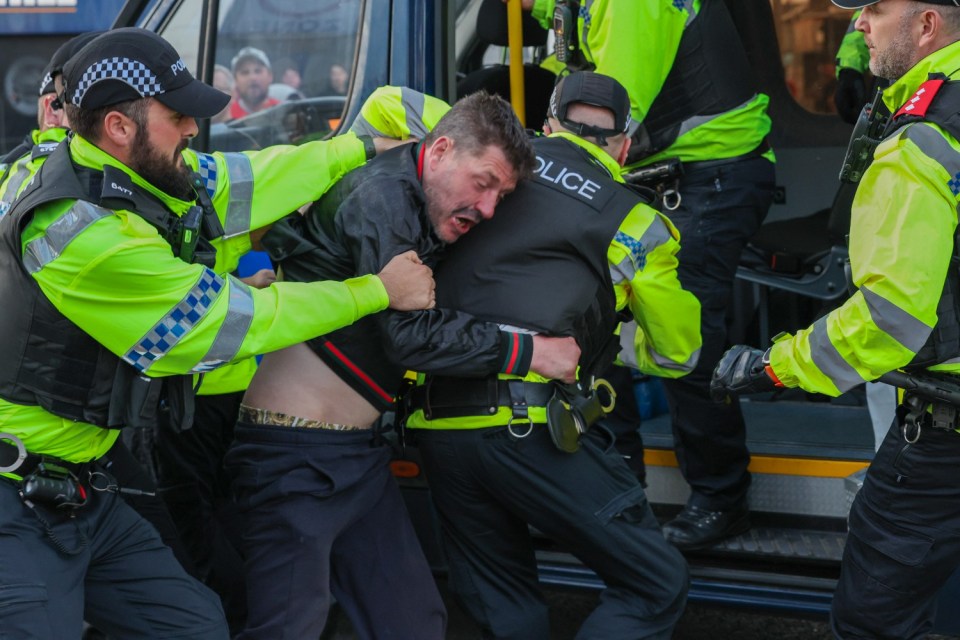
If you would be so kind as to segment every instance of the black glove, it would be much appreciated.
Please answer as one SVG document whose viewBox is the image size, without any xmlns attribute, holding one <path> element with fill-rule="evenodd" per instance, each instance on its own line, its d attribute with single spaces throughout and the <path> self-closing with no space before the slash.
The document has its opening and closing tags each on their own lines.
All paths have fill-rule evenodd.
<svg viewBox="0 0 960 640">
<path fill-rule="evenodd" d="M 711 398 L 718 403 L 725 400 L 728 394 L 740 394 L 770 391 L 782 385 L 768 374 L 766 369 L 765 352 L 745 345 L 735 345 L 723 355 L 713 373 L 710 385 Z"/>
<path fill-rule="evenodd" d="M 837 78 L 837 86 L 834 99 L 837 112 L 841 119 L 850 124 L 855 124 L 866 101 L 866 83 L 862 73 L 851 68 L 841 68 Z"/>
</svg>

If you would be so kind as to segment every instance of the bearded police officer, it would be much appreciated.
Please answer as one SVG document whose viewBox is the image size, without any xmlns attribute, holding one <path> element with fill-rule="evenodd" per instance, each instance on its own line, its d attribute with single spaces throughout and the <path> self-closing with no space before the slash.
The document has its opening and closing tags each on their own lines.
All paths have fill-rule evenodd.
<svg viewBox="0 0 960 640">
<path fill-rule="evenodd" d="M 832 610 L 833 631 L 841 638 L 921 638 L 931 631 L 937 592 L 960 563 L 960 475 L 957 394 L 944 394 L 941 389 L 956 386 L 960 369 L 960 276 L 958 272 L 957 219 L 960 167 L 960 127 L 955 123 L 960 101 L 957 81 L 960 71 L 960 8 L 954 0 L 919 1 L 909 0 L 833 0 L 838 6 L 863 9 L 855 27 L 864 33 L 873 74 L 892 81 L 881 95 L 892 116 L 857 189 L 852 208 L 850 259 L 855 293 L 841 306 L 796 335 L 780 335 L 766 352 L 743 346 L 731 348 L 715 370 L 713 384 L 721 393 L 768 390 L 777 386 L 796 387 L 833 396 L 878 377 L 903 379 L 904 373 L 887 373 L 900 368 L 910 374 L 898 415 L 874 459 L 849 515 L 849 533 Z"/>
<path fill-rule="evenodd" d="M 76 638 L 84 618 L 113 637 L 226 638 L 227 632 L 219 602 L 210 591 L 186 575 L 152 527 L 117 497 L 122 489 L 100 462 L 124 426 L 148 423 L 156 417 L 161 398 L 176 424 L 189 425 L 193 374 L 317 335 L 388 307 L 421 308 L 431 305 L 433 279 L 412 255 L 402 256 L 378 276 L 366 275 L 341 283 L 280 284 L 258 291 L 222 274 L 221 267 L 250 249 L 250 232 L 315 198 L 346 171 L 364 163 L 369 146 L 351 134 L 337 140 L 242 154 L 197 154 L 184 149 L 197 130 L 195 118 L 219 113 L 230 97 L 194 79 L 175 50 L 159 36 L 141 29 L 121 29 L 98 36 L 64 66 L 62 100 L 76 134 L 52 154 L 0 224 L 3 295 L 10 302 L 0 312 L 5 357 L 0 372 L 0 575 L 4 631 L 16 637 Z"/>
<path fill-rule="evenodd" d="M 619 310 L 633 315 L 639 328 L 631 347 L 641 371 L 674 378 L 693 370 L 700 350 L 699 305 L 692 294 L 682 289 L 677 278 L 678 234 L 672 224 L 622 183 L 619 171 L 631 144 L 625 132 L 631 116 L 627 91 L 611 77 L 581 71 L 563 79 L 552 95 L 546 137 L 536 139 L 534 177 L 503 200 L 498 215 L 452 247 L 437 268 L 438 296 L 446 307 L 463 310 L 512 329 L 537 334 L 574 336 L 582 350 L 578 385 L 560 385 L 536 374 L 491 376 L 480 380 L 429 375 L 410 393 L 408 426 L 417 433 L 434 501 L 440 514 L 450 568 L 449 584 L 459 601 L 491 638 L 549 638 L 547 612 L 539 588 L 528 524 L 566 546 L 605 581 L 607 588 L 578 638 L 668 638 L 685 604 L 688 572 L 681 554 L 665 541 L 639 481 L 612 447 L 612 435 L 599 425 L 581 435 L 600 415 L 601 393 L 591 390 L 591 377 L 611 363 L 620 345 L 615 333 Z"/>
</svg>

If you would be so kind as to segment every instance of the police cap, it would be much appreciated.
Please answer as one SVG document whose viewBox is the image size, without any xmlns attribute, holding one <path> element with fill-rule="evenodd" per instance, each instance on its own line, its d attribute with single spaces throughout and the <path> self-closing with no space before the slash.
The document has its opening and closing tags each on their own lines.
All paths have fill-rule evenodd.
<svg viewBox="0 0 960 640">
<path fill-rule="evenodd" d="M 109 31 L 92 40 L 66 63 L 62 71 L 66 100 L 82 109 L 91 110 L 139 98 L 152 97 L 171 109 L 186 116 L 202 118 L 210 117 L 222 111 L 229 101 L 230 96 L 194 78 L 173 46 L 157 34 L 145 29 L 131 27 Z"/>
<path fill-rule="evenodd" d="M 55 92 L 55 87 L 54 78 L 61 73 L 64 65 L 71 58 L 84 46 L 92 40 L 104 32 L 99 31 L 80 34 L 72 38 L 60 46 L 54 53 L 44 70 L 39 92 L 39 96 Z"/>
<path fill-rule="evenodd" d="M 613 136 L 626 132 L 631 121 L 629 96 L 625 88 L 617 81 L 611 77 L 587 71 L 581 71 L 570 74 L 561 79 L 554 89 L 549 105 L 549 115 L 556 118 L 567 128 L 581 136 L 596 136 L 601 143 L 605 144 L 604 136 Z M 573 121 L 568 116 L 569 106 L 577 103 L 600 107 L 610 110 L 614 116 L 614 127 L 610 130 Z"/>
</svg>

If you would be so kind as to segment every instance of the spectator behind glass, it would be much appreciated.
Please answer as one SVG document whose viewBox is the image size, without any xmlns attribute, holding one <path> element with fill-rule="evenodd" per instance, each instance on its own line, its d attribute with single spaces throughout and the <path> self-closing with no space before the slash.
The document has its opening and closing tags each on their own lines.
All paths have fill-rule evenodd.
<svg viewBox="0 0 960 640">
<path fill-rule="evenodd" d="M 243 47 L 233 59 L 231 63 L 234 81 L 234 95 L 229 105 L 229 115 L 231 119 L 238 118 L 260 111 L 280 103 L 280 101 L 269 96 L 268 91 L 273 79 L 273 74 L 269 59 L 263 51 L 254 47 Z"/>
<path fill-rule="evenodd" d="M 346 95 L 350 76 L 344 65 L 335 63 L 330 66 L 329 73 L 328 93 L 335 95 Z"/>
<path fill-rule="evenodd" d="M 234 80 L 230 69 L 222 65 L 216 64 L 214 70 L 212 84 L 216 89 L 233 96 L 234 90 Z M 224 122 L 230 119 L 229 105 L 225 109 L 210 119 L 212 123 Z"/>
</svg>

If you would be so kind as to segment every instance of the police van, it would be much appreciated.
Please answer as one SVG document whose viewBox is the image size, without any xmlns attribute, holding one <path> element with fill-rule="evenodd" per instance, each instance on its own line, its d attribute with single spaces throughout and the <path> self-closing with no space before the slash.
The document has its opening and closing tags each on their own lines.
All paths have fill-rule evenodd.
<svg viewBox="0 0 960 640">
<path fill-rule="evenodd" d="M 212 84 L 216 65 L 227 66 L 241 48 L 252 45 L 269 55 L 274 81 L 280 84 L 289 65 L 299 77 L 296 97 L 236 121 L 203 124 L 194 145 L 201 150 L 235 150 L 301 142 L 335 134 L 356 115 L 363 100 L 382 84 L 405 85 L 452 102 L 469 87 L 507 92 L 505 38 L 492 38 L 476 29 L 486 3 L 481 0 L 129 0 L 117 23 L 154 29 L 173 43 L 198 77 Z M 837 117 L 832 103 L 835 55 L 851 14 L 819 0 L 725 0 L 744 42 L 758 85 L 770 97 L 771 143 L 777 155 L 777 192 L 767 220 L 746 253 L 738 273 L 730 342 L 766 345 L 777 332 L 798 330 L 841 303 L 847 295 L 844 240 L 849 224 L 849 194 L 839 190 L 838 175 L 852 128 Z M 690 600 L 825 618 L 839 570 L 849 507 L 874 452 L 874 432 L 863 388 L 833 399 L 790 390 L 743 399 L 753 480 L 749 498 L 754 526 L 748 532 L 687 556 L 692 571 Z M 646 448 L 648 496 L 659 516 L 668 520 L 684 506 L 689 490 L 678 469 L 668 416 L 663 412 L 655 380 L 637 379 L 635 388 L 644 416 L 639 426 Z M 395 466 L 428 557 L 438 572 L 445 570 L 436 519 L 430 507 L 428 482 L 419 471 L 415 447 L 407 447 Z M 537 64 L 549 53 L 549 40 L 528 23 L 524 31 L 526 65 L 525 114 L 528 126 L 539 126 L 552 85 Z M 542 582 L 598 590 L 601 582 L 561 547 L 540 538 L 538 556 Z M 941 606 L 936 626 L 940 633 L 960 632 L 960 620 L 950 606 Z M 336 65 L 347 73 L 346 85 L 334 88 L 330 74 Z M 956 577 L 943 592 L 942 602 L 949 603 L 960 590 Z M 890 414 L 876 417 L 889 425 Z"/>
</svg>

